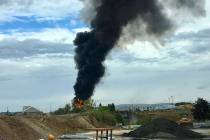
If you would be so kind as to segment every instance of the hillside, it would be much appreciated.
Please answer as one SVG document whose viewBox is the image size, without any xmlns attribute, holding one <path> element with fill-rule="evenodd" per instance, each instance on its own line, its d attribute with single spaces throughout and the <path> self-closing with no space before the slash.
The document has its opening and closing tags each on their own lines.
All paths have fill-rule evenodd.
<svg viewBox="0 0 210 140">
<path fill-rule="evenodd" d="M 99 123 L 93 118 L 88 117 L 77 114 L 71 114 L 73 115 L 52 116 L 10 116 L 1 116 L 0 119 L 0 135 L 2 138 L 6 138 L 8 140 L 36 140 L 40 138 L 46 138 L 49 133 L 51 133 L 57 136 L 57 135 L 79 131 L 83 131 L 87 128 L 91 128 L 104 126 L 105 125 Z"/>
</svg>

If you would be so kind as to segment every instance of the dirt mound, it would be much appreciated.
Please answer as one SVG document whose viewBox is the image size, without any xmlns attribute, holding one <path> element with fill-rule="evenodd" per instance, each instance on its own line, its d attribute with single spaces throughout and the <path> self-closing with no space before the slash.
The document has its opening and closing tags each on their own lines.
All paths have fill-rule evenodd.
<svg viewBox="0 0 210 140">
<path fill-rule="evenodd" d="M 8 117 L 4 116 L 6 117 L 0 117 L 0 139 L 13 140 L 36 140 L 42 137 L 40 134 L 35 131 L 30 127 L 24 123 L 23 123 L 14 117 Z"/>
<path fill-rule="evenodd" d="M 80 130 L 83 130 L 89 128 L 94 128 L 94 126 L 90 123 L 88 121 L 85 116 L 75 115 L 77 116 L 71 116 L 65 115 L 67 116 L 53 116 L 47 117 L 40 119 L 40 123 L 45 126 L 51 129 L 52 131 L 55 135 L 59 135 L 63 133 L 67 133 L 76 132 Z M 37 119 L 33 121 L 34 124 L 35 122 L 38 126 Z"/>
<path fill-rule="evenodd" d="M 158 118 L 159 119 L 155 119 L 149 123 L 140 127 L 135 130 L 123 135 L 129 137 L 147 138 L 167 138 L 171 139 L 173 138 L 177 138 L 182 139 L 180 138 L 188 139 L 199 138 L 203 137 L 201 134 L 194 132 L 189 129 L 185 127 L 181 126 L 174 122 L 166 119 Z"/>
<path fill-rule="evenodd" d="M 38 115 L 26 116 L 0 116 L 0 140 L 2 139 L 11 140 L 36 140 L 40 138 L 46 138 L 49 133 L 51 133 L 56 136 L 63 134 L 66 134 L 80 131 L 84 131 L 88 128 L 103 127 L 105 126 L 99 122 L 94 118 L 89 117 L 89 116 L 78 114 L 69 114 L 67 115 L 58 115 L 60 116 L 53 115 L 47 116 L 49 115 L 36 116 Z"/>
</svg>

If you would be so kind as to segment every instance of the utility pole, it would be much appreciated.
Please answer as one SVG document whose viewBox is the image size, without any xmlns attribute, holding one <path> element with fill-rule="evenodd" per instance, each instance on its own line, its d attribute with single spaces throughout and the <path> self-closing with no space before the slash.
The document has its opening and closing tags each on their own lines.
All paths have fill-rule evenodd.
<svg viewBox="0 0 210 140">
<path fill-rule="evenodd" d="M 175 97 L 171 96 L 171 100 L 173 101 L 171 103 L 173 106 L 174 102 L 174 98 Z"/>
<path fill-rule="evenodd" d="M 7 106 L 7 109 L 6 114 L 9 115 L 9 110 Z"/>
<path fill-rule="evenodd" d="M 52 112 L 52 105 L 50 103 L 50 116 Z"/>
</svg>

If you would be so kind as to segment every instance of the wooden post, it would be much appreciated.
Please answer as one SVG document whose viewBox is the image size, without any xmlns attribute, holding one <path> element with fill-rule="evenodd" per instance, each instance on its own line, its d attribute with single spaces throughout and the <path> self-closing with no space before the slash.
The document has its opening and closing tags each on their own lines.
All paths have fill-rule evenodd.
<svg viewBox="0 0 210 140">
<path fill-rule="evenodd" d="M 98 130 L 96 130 L 96 140 L 98 140 Z"/>
<path fill-rule="evenodd" d="M 110 136 L 110 140 L 114 139 L 112 137 L 113 133 L 113 129 L 111 128 L 94 128 L 96 129 L 87 129 L 93 131 L 94 130 L 96 133 L 96 138 L 94 139 L 99 140 L 103 140 L 104 139 L 109 140 L 109 136 Z M 103 132 L 105 131 L 105 133 L 103 136 Z"/>
<path fill-rule="evenodd" d="M 111 128 L 110 135 L 110 140 L 112 140 L 112 130 Z"/>
<path fill-rule="evenodd" d="M 103 130 L 101 130 L 101 140 L 103 139 Z"/>
<path fill-rule="evenodd" d="M 107 128 L 106 133 L 106 139 L 108 140 L 109 137 L 108 132 L 109 130 Z"/>
</svg>

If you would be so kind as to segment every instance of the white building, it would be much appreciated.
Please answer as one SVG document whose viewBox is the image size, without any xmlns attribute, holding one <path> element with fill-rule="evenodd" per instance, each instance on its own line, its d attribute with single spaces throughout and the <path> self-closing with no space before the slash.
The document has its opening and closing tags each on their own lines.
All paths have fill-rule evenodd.
<svg viewBox="0 0 210 140">
<path fill-rule="evenodd" d="M 42 114 L 43 112 L 31 106 L 23 106 L 23 110 L 22 113 L 25 114 Z"/>
</svg>

